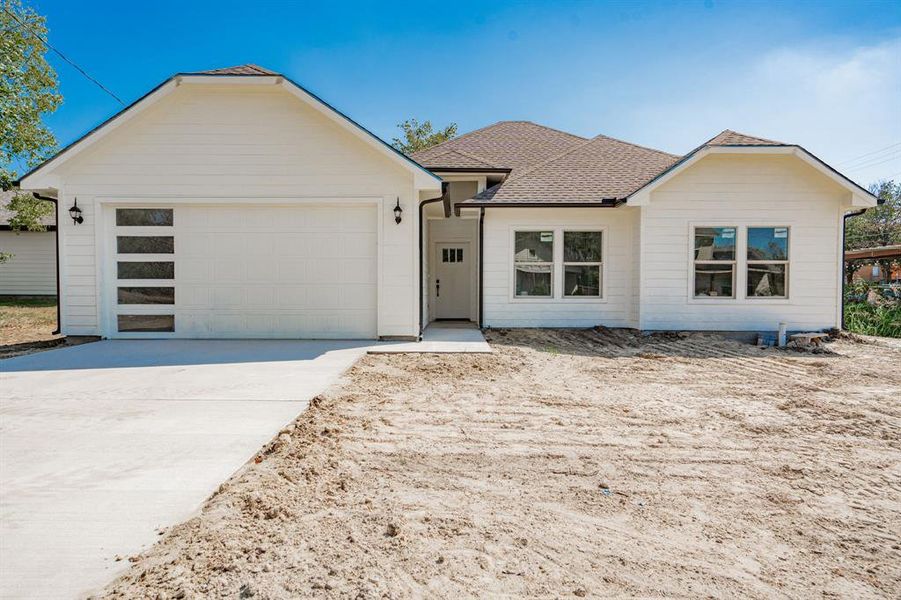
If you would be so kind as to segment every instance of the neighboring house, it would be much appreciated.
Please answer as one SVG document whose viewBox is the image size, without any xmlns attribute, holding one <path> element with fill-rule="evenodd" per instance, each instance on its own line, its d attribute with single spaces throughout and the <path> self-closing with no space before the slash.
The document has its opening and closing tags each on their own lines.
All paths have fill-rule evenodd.
<svg viewBox="0 0 901 600">
<path fill-rule="evenodd" d="M 856 265 L 852 276 L 852 280 L 884 283 L 895 282 L 901 282 L 901 245 L 890 245 L 845 251 L 845 260 Z M 875 261 L 893 260 L 890 273 Z"/>
<path fill-rule="evenodd" d="M 21 187 L 60 199 L 62 215 L 77 202 L 84 223 L 66 219 L 60 224 L 63 333 L 114 337 L 165 337 L 412 338 L 434 319 L 463 319 L 491 327 L 600 325 L 643 329 L 772 330 L 784 321 L 791 330 L 831 328 L 840 325 L 842 216 L 849 210 L 874 206 L 877 199 L 800 147 L 726 131 L 682 157 L 601 136 L 588 139 L 527 122 L 501 122 L 407 157 L 287 78 L 251 64 L 240 67 L 176 75 L 21 179 Z"/>
<path fill-rule="evenodd" d="M 0 296 L 15 296 L 19 295 L 32 296 L 56 296 L 56 228 L 53 214 L 41 221 L 47 230 L 43 232 L 13 231 L 8 223 L 12 214 L 7 205 L 15 192 L 0 192 L 0 252 L 13 255 L 6 262 L 0 263 Z"/>
</svg>

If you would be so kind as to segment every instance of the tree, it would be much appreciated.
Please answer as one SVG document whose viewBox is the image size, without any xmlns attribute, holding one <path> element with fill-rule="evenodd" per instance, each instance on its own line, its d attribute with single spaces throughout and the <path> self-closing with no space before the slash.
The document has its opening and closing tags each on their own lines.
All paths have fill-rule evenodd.
<svg viewBox="0 0 901 600">
<path fill-rule="evenodd" d="M 57 74 L 45 59 L 46 19 L 30 8 L 23 7 L 19 0 L 0 0 L 0 189 L 8 191 L 17 176 L 17 167 L 32 167 L 51 155 L 57 146 L 55 138 L 41 117 L 56 110 L 63 100 L 58 90 Z M 37 200 L 28 194 L 15 194 L 8 207 L 15 213 L 10 220 L 11 228 L 35 231 L 45 230 L 41 219 L 52 211 L 50 203 Z"/>
<path fill-rule="evenodd" d="M 391 144 L 394 148 L 408 155 L 418 151 L 423 150 L 454 138 L 457 134 L 457 123 L 451 123 L 439 131 L 434 131 L 431 122 L 427 120 L 421 123 L 416 119 L 409 119 L 397 125 L 403 133 L 403 138 L 394 138 Z"/>
<path fill-rule="evenodd" d="M 870 186 L 870 191 L 884 202 L 880 205 L 869 209 L 861 215 L 848 218 L 845 235 L 845 250 L 884 246 L 901 244 L 901 183 L 896 183 L 892 180 L 884 180 Z M 899 262 L 895 259 L 888 258 L 875 260 L 883 273 L 890 275 L 893 263 Z M 851 272 L 853 265 L 848 264 L 848 268 Z"/>
</svg>

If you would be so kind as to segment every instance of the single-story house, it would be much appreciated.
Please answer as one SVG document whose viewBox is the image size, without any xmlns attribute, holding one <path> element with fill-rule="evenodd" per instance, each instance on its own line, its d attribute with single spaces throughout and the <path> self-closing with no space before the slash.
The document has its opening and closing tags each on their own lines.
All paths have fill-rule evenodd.
<svg viewBox="0 0 901 600">
<path fill-rule="evenodd" d="M 585 138 L 525 121 L 503 121 L 406 157 L 338 110 L 283 75 L 250 64 L 241 67 L 177 74 L 22 178 L 20 187 L 59 200 L 60 215 L 74 214 L 60 223 L 61 327 L 65 334 L 111 337 L 260 338 L 415 338 L 434 319 L 466 320 L 487 327 L 627 327 L 645 330 L 773 330 L 782 321 L 792 330 L 818 330 L 840 326 L 843 215 L 877 204 L 876 198 L 800 146 L 724 131 L 682 157 L 603 136 Z"/>
<path fill-rule="evenodd" d="M 56 287 L 56 232 L 55 217 L 53 213 L 41 220 L 46 231 L 14 231 L 10 225 L 9 219 L 13 215 L 7 206 L 14 195 L 14 191 L 0 192 L 0 253 L 11 255 L 7 261 L 0 263 L 0 296 L 55 296 L 57 292 Z"/>
</svg>

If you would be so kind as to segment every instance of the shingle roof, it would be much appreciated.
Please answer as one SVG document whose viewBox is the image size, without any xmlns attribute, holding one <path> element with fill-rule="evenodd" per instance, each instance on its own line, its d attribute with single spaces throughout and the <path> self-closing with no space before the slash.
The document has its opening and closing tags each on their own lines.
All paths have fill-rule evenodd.
<svg viewBox="0 0 901 600">
<path fill-rule="evenodd" d="M 595 203 L 621 199 L 679 160 L 678 156 L 611 138 L 602 134 L 569 150 L 532 167 L 515 173 L 502 183 L 474 197 L 468 204 L 490 203 L 494 204 Z"/>
<path fill-rule="evenodd" d="M 705 146 L 780 146 L 786 145 L 785 143 L 747 135 L 727 129 L 705 143 Z"/>
<path fill-rule="evenodd" d="M 6 192 L 0 191 L 0 227 L 4 227 L 9 225 L 9 220 L 13 213 L 12 211 L 8 209 L 8 204 L 16 192 L 17 191 L 11 190 Z M 55 225 L 55 214 L 51 212 L 51 214 L 41 219 L 42 225 L 49 227 Z"/>
<path fill-rule="evenodd" d="M 586 142 L 586 138 L 527 121 L 502 121 L 487 127 L 473 131 L 411 155 L 412 159 L 432 170 L 438 170 L 442 167 L 451 168 L 478 168 L 471 162 L 475 160 L 499 168 L 512 168 L 514 175 L 518 170 L 533 166 L 551 157 L 574 148 Z"/>
<path fill-rule="evenodd" d="M 278 75 L 278 73 L 253 64 L 245 64 L 216 69 L 189 73 L 195 75 Z"/>
</svg>

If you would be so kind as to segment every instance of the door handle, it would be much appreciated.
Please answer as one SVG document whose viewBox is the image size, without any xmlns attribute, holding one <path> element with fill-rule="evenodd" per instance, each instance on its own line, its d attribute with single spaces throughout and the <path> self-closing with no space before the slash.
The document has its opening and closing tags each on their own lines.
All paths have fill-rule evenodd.
<svg viewBox="0 0 901 600">
<path fill-rule="evenodd" d="M 440 279 L 438 280 L 436 280 L 436 297 L 440 297 Z"/>
</svg>

